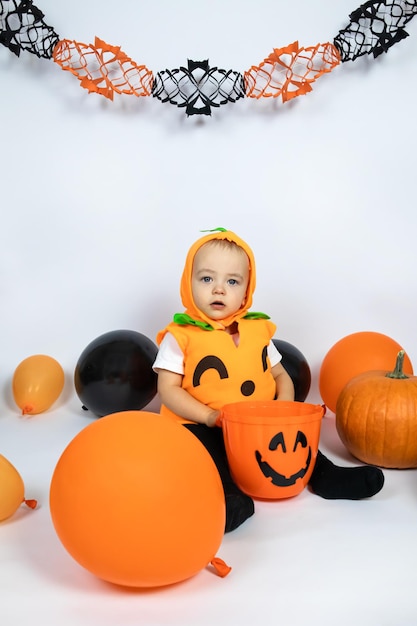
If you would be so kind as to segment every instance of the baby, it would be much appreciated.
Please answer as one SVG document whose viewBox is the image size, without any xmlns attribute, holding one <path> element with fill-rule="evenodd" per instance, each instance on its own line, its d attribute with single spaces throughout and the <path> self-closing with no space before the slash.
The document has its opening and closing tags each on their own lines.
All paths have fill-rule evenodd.
<svg viewBox="0 0 417 626">
<path fill-rule="evenodd" d="M 203 444 L 211 455 L 218 469 L 225 493 L 226 509 L 226 532 L 232 531 L 254 513 L 254 501 L 241 491 L 234 482 L 230 473 L 221 428 L 217 426 L 222 406 L 226 404 L 246 400 L 294 400 L 294 387 L 291 379 L 281 362 L 281 357 L 272 340 L 276 327 L 265 314 L 249 311 L 256 283 L 255 260 L 251 248 L 233 232 L 222 229 L 216 229 L 195 242 L 189 250 L 181 280 L 181 298 L 186 311 L 174 315 L 173 321 L 156 336 L 159 350 L 154 366 L 158 376 L 158 391 L 162 403 L 161 413 L 171 416 L 191 431 Z M 382 488 L 384 480 L 382 470 L 369 466 L 346 468 L 336 466 L 319 451 L 309 485 L 313 492 L 327 499 L 360 499 L 372 496 Z"/>
</svg>

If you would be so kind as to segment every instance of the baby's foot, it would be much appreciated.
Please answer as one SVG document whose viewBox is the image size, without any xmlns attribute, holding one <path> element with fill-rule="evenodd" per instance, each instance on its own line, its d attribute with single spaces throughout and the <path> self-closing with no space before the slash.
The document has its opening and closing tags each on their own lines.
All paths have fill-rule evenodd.
<svg viewBox="0 0 417 626">
<path fill-rule="evenodd" d="M 348 499 L 357 500 L 371 497 L 377 493 L 382 489 L 384 482 L 384 476 L 382 472 L 379 468 L 371 466 L 347 467 L 340 467 L 335 465 L 319 451 L 316 462 L 309 484 L 313 492 L 326 499 Z"/>
<path fill-rule="evenodd" d="M 225 495 L 226 507 L 226 520 L 225 531 L 226 533 L 234 530 L 254 514 L 254 502 L 250 497 L 242 492 L 235 493 L 228 493 Z"/>
</svg>

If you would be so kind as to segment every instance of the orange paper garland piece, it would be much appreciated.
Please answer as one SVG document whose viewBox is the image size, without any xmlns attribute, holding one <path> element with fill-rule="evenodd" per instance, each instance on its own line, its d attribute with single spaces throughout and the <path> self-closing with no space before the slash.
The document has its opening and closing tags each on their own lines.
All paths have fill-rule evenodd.
<svg viewBox="0 0 417 626">
<path fill-rule="evenodd" d="M 53 53 L 53 60 L 64 70 L 69 71 L 79 79 L 82 87 L 87 89 L 89 93 L 94 92 L 113 100 L 114 93 L 141 96 L 147 96 L 151 95 L 153 80 L 153 73 L 143 65 L 138 65 L 123 52 L 119 46 L 112 46 L 96 37 L 94 45 L 68 40 L 60 40 L 55 47 Z"/>
<path fill-rule="evenodd" d="M 306 48 L 300 48 L 297 41 L 287 46 L 275 50 L 258 66 L 252 66 L 244 75 L 246 90 L 246 96 L 258 99 L 262 97 L 277 97 L 281 95 L 283 103 L 297 96 L 305 94 L 312 90 L 311 83 L 325 73 L 332 71 L 341 62 L 340 54 L 334 45 L 330 43 L 320 44 Z"/>
</svg>

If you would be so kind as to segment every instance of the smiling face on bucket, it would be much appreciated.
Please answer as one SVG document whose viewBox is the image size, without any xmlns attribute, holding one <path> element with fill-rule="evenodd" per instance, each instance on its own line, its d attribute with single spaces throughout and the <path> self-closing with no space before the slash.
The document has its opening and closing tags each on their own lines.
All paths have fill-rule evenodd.
<svg viewBox="0 0 417 626">
<path fill-rule="evenodd" d="M 197 252 L 194 258 L 192 277 L 192 290 L 194 302 L 198 309 L 213 320 L 222 320 L 240 309 L 245 303 L 247 289 L 249 278 L 249 260 L 244 250 L 235 244 L 229 242 L 212 240 L 203 245 Z"/>
</svg>

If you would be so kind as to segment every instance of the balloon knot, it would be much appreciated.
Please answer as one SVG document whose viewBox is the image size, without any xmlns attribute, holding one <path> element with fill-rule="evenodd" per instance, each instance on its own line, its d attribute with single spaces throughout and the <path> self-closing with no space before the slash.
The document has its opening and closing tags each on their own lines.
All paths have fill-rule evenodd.
<svg viewBox="0 0 417 626">
<path fill-rule="evenodd" d="M 210 561 L 210 563 L 214 568 L 219 576 L 223 578 L 227 576 L 230 572 L 232 568 L 225 563 L 221 558 L 215 557 Z"/>
<path fill-rule="evenodd" d="M 34 509 L 37 507 L 37 503 L 38 504 L 36 499 L 24 499 L 23 501 L 29 508 Z"/>
<path fill-rule="evenodd" d="M 22 415 L 26 415 L 31 413 L 32 411 L 33 413 L 33 405 L 25 405 L 22 409 Z"/>
</svg>

